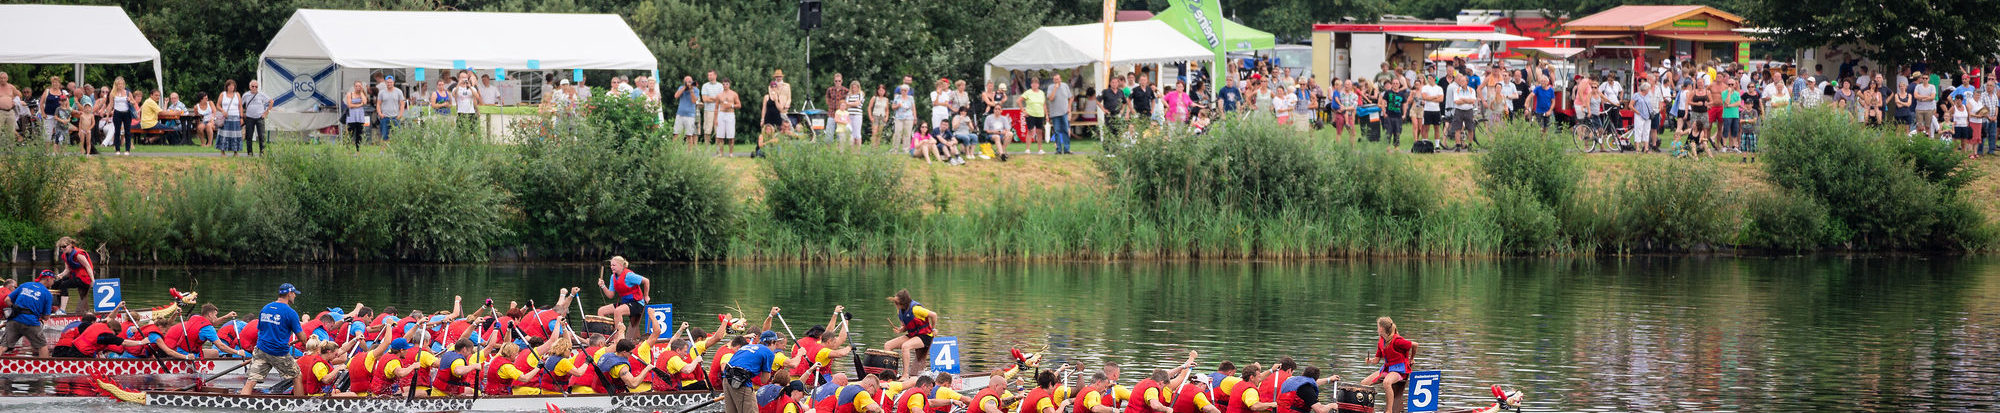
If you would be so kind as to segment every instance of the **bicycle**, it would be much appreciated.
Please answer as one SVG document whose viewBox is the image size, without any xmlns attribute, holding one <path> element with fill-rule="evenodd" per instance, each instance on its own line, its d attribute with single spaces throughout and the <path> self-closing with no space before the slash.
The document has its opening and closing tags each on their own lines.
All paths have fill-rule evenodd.
<svg viewBox="0 0 2000 413">
<path fill-rule="evenodd" d="M 1634 142 L 1631 129 L 1618 125 L 1614 117 L 1618 109 L 1608 105 L 1603 113 L 1591 116 L 1575 125 L 1573 129 L 1580 134 L 1575 140 L 1578 151 L 1586 153 L 1595 153 L 1601 151 L 1611 152 L 1613 151 L 1622 152 Z"/>
</svg>

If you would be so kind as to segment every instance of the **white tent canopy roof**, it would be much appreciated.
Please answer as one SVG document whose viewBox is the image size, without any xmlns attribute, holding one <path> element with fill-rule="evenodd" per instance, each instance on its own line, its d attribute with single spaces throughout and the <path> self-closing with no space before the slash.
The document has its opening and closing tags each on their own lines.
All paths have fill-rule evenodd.
<svg viewBox="0 0 2000 413">
<path fill-rule="evenodd" d="M 1104 61 L 1104 26 L 1100 23 L 1068 26 L 1050 26 L 1037 29 L 988 61 L 989 66 L 1011 70 L 1040 70 L 1076 68 Z M 1209 60 L 1214 58 L 1215 54 L 1176 31 L 1165 23 L 1154 20 L 1113 23 L 1111 61 L 1112 65 L 1135 64 L 1149 64 Z"/>
<path fill-rule="evenodd" d="M 1389 34 L 1405 37 L 1450 40 L 1477 41 L 1528 41 L 1533 39 L 1531 38 L 1495 32 L 1389 32 Z"/>
<path fill-rule="evenodd" d="M 0 13 L 8 22 L 9 40 L 0 41 L 0 63 L 53 64 L 122 64 L 152 61 L 157 82 L 162 81 L 160 53 L 136 26 L 122 8 L 113 6 L 21 5 L 0 5 Z"/>
<path fill-rule="evenodd" d="M 624 20 L 613 14 L 570 14 L 372 11 L 302 9 L 297 11 L 264 49 L 263 58 L 329 59 L 339 66 L 357 68 L 454 68 L 462 64 L 465 68 L 646 70 L 658 68 L 657 60 Z M 465 41 L 432 39 L 425 33 L 424 28 L 456 28 L 477 38 Z"/>
</svg>

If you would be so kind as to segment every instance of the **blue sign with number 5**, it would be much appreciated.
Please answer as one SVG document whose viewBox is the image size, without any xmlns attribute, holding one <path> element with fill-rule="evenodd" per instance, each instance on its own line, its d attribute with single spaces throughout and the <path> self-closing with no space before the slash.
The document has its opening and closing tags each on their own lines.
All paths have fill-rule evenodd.
<svg viewBox="0 0 2000 413">
<path fill-rule="evenodd" d="M 939 337 L 933 340 L 930 350 L 931 357 L 930 364 L 930 370 L 940 372 L 959 374 L 961 369 L 958 351 L 959 343 L 955 337 Z"/>
<path fill-rule="evenodd" d="M 96 312 L 108 312 L 113 310 L 119 305 L 123 303 L 120 283 L 120 279 L 96 279 L 93 283 L 92 290 L 94 297 L 93 303 Z"/>
<path fill-rule="evenodd" d="M 647 324 L 647 331 L 652 332 L 656 338 L 668 338 L 673 332 L 673 304 L 656 304 L 647 306 L 647 313 L 649 321 Z M 660 331 L 652 331 L 654 325 L 659 325 L 666 326 Z"/>
<path fill-rule="evenodd" d="M 1441 371 L 1423 371 L 1412 373 L 1409 378 L 1407 412 L 1433 412 L 1439 410 L 1438 400 L 1441 378 Z"/>
</svg>

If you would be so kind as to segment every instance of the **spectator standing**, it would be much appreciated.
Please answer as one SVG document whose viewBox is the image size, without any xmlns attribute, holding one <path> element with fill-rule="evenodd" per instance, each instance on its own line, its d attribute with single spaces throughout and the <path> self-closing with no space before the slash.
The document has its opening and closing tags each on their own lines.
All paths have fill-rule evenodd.
<svg viewBox="0 0 2000 413">
<path fill-rule="evenodd" d="M 1169 123 L 1186 123 L 1192 102 L 1187 96 L 1185 82 L 1179 82 L 1176 87 L 1169 88 L 1163 97 L 1166 114 L 1164 116 Z"/>
<path fill-rule="evenodd" d="M 483 74 L 481 77 L 481 82 L 478 90 L 480 98 L 480 105 L 495 106 L 503 104 L 502 93 L 490 74 Z M 386 88 L 381 91 L 386 91 Z"/>
<path fill-rule="evenodd" d="M 1416 132 L 1415 140 L 1441 140 L 1442 135 L 1439 131 L 1443 120 L 1444 89 L 1436 84 L 1435 78 L 1425 74 L 1420 81 L 1417 101 L 1422 103 L 1423 116 L 1413 119 Z"/>
<path fill-rule="evenodd" d="M 1218 97 L 1222 111 L 1226 113 L 1234 112 L 1243 99 L 1243 94 L 1238 85 L 1241 81 L 1229 80 L 1224 80 L 1224 86 L 1219 90 Z M 1113 78 L 1114 83 L 1119 79 Z"/>
<path fill-rule="evenodd" d="M 711 70 L 706 73 L 706 82 L 702 84 L 700 90 L 699 101 L 703 103 L 702 107 L 704 116 L 702 132 L 708 134 L 712 139 L 719 138 L 719 105 L 722 93 L 725 88 L 718 80 L 717 72 Z M 720 142 L 710 142 L 717 145 L 719 150 Z"/>
<path fill-rule="evenodd" d="M 469 72 L 460 72 L 460 79 L 453 89 L 455 112 L 459 127 L 467 133 L 476 133 L 479 129 L 477 114 L 477 103 L 483 101 L 481 93 L 473 80 L 473 75 Z"/>
<path fill-rule="evenodd" d="M 1132 112 L 1141 118 L 1152 118 L 1155 112 L 1153 108 L 1157 97 L 1153 90 L 1149 79 L 1140 76 L 1137 83 L 1133 85 L 1132 90 L 1128 96 L 1132 108 Z"/>
<path fill-rule="evenodd" d="M 1447 131 L 1448 136 L 1456 143 L 1455 148 L 1462 151 L 1466 149 L 1467 140 L 1477 141 L 1474 129 L 1477 120 L 1476 109 L 1478 98 L 1477 91 L 1471 86 L 1467 84 L 1465 75 L 1460 74 L 1452 76 L 1451 99 L 1453 106 L 1453 118 L 1450 125 L 1455 132 Z"/>
<path fill-rule="evenodd" d="M 1048 125 L 1056 147 L 1056 154 L 1069 154 L 1070 128 L 1071 120 L 1073 115 L 1074 93 L 1069 84 L 1065 82 L 1060 74 L 1055 74 L 1051 76 L 1053 81 L 1047 95 L 1048 101 L 1047 114 L 1050 121 Z M 1181 102 L 1182 110 L 1185 111 L 1188 103 L 1184 94 Z"/>
<path fill-rule="evenodd" d="M 697 104 L 700 92 L 696 87 L 691 76 L 683 76 L 683 84 L 676 89 L 675 96 L 677 103 L 676 117 L 674 125 L 674 134 L 682 136 L 688 150 L 693 150 L 698 141 L 698 136 L 700 132 L 699 112 Z"/>
<path fill-rule="evenodd" d="M 0 71 L 0 141 L 19 139 L 17 129 L 20 107 L 16 103 L 21 94 L 18 88 L 12 84 L 9 76 L 5 71 Z"/>
<path fill-rule="evenodd" d="M 1936 85 L 1928 82 L 1918 82 L 1913 89 L 1912 95 L 1915 101 L 1915 120 L 1917 129 L 1929 136 L 1935 137 L 1939 134 L 1937 130 L 1933 128 L 1937 123 L 1936 117 L 1938 101 L 1938 90 Z M 1923 79 L 1923 74 L 1919 72 L 1915 77 Z"/>
<path fill-rule="evenodd" d="M 1547 130 L 1553 113 L 1556 91 L 1551 78 L 1542 75 L 1532 90 L 1533 114 L 1535 121 L 1543 130 Z"/>
<path fill-rule="evenodd" d="M 783 74 L 781 70 L 773 70 L 773 81 L 768 83 L 766 92 L 760 105 L 761 109 L 760 121 L 761 129 L 754 148 L 751 157 L 756 158 L 765 156 L 762 149 L 769 143 L 773 134 L 786 129 L 788 123 L 784 118 L 783 111 L 785 107 L 780 101 L 784 94 L 780 89 Z"/>
<path fill-rule="evenodd" d="M 1634 144 L 1640 152 L 1648 152 L 1652 149 L 1649 143 L 1652 139 L 1651 121 L 1656 115 L 1655 100 L 1649 94 L 1652 88 L 1648 81 L 1642 79 L 1630 99 L 1634 119 L 1632 123 L 1633 127 L 1632 132 Z"/>
<path fill-rule="evenodd" d="M 400 126 L 400 121 L 408 106 L 408 99 L 404 92 L 394 84 L 396 80 L 394 76 L 386 76 L 377 95 L 377 106 L 379 138 L 384 145 L 388 144 L 393 129 Z"/>
<path fill-rule="evenodd" d="M 431 94 L 431 98 L 430 107 L 433 115 L 441 117 L 450 113 L 451 99 L 450 91 L 447 86 L 447 80 L 441 78 L 434 82 L 435 86 Z"/>
<path fill-rule="evenodd" d="M 882 133 L 885 124 L 889 123 L 890 105 L 890 99 L 887 93 L 886 85 L 878 84 L 876 93 L 871 96 L 869 103 L 869 115 L 870 137 L 885 145 L 892 139 Z M 895 143 L 904 147 L 900 141 Z"/>
<path fill-rule="evenodd" d="M 1098 94 L 1097 98 L 1099 105 L 1098 123 L 1105 132 L 1099 136 L 1106 137 L 1116 136 L 1119 131 L 1118 127 L 1122 121 L 1125 104 L 1125 97 L 1120 90 L 1123 85 L 1123 78 L 1113 77 L 1110 80 L 1111 84 Z"/>
<path fill-rule="evenodd" d="M 1025 144 L 1034 144 L 1041 145 L 1045 140 L 1042 133 L 1047 114 L 1047 95 L 1042 92 L 1039 79 L 1029 79 L 1028 84 L 1028 90 L 1023 92 L 1020 97 L 1022 103 L 1025 122 L 1024 134 L 1018 138 Z M 1033 152 L 1024 149 L 1024 154 Z"/>
<path fill-rule="evenodd" d="M 2000 84 L 1996 84 L 1996 77 L 1989 76 L 1984 79 L 1979 96 L 1981 104 L 1985 109 L 1984 130 L 1979 133 L 1984 139 L 1981 144 L 1979 154 L 1993 154 L 1996 147 L 1995 141 L 2000 141 Z"/>
<path fill-rule="evenodd" d="M 787 121 L 782 123 L 781 129 L 785 131 L 791 131 L 794 125 L 783 115 L 793 107 L 793 92 L 792 85 L 785 81 L 785 78 L 781 70 L 774 69 L 774 83 L 776 84 L 767 95 L 776 95 L 774 102 L 779 110 L 779 116 Z"/>
<path fill-rule="evenodd" d="M 345 96 L 346 114 L 343 121 L 347 125 L 350 140 L 352 140 L 356 150 L 359 151 L 362 138 L 362 128 L 368 124 L 368 119 L 363 109 L 367 99 L 367 93 L 361 81 L 356 81 Z M 197 110 L 204 110 L 202 104 L 197 104 Z"/>
<path fill-rule="evenodd" d="M 849 134 L 848 138 L 851 144 L 858 145 L 862 143 L 863 129 L 864 104 L 866 100 L 863 91 L 858 81 L 852 81 L 844 90 L 848 92 L 843 101 L 843 114 L 848 121 Z"/>
<path fill-rule="evenodd" d="M 737 123 L 736 110 L 742 106 L 739 94 L 733 90 L 731 82 L 728 78 L 721 78 L 722 88 L 716 103 L 718 111 L 715 130 L 716 145 L 720 155 L 727 157 L 732 156 L 733 148 L 737 135 Z"/>
<path fill-rule="evenodd" d="M 848 91 L 844 86 L 844 79 L 842 73 L 835 73 L 830 87 L 825 90 L 824 101 L 826 113 L 830 120 L 826 128 L 827 138 L 835 138 L 836 129 L 832 123 L 833 117 L 840 116 L 844 110 L 843 106 L 848 96 Z"/>
<path fill-rule="evenodd" d="M 931 113 L 930 121 L 933 131 L 950 129 L 948 122 L 952 112 L 950 108 L 952 100 L 949 81 L 941 78 L 935 83 L 933 91 L 929 94 Z"/>
<path fill-rule="evenodd" d="M 272 98 L 260 92 L 260 81 L 253 80 L 248 83 L 248 90 L 243 96 L 245 148 L 247 153 L 254 156 L 260 150 L 268 154 L 267 142 L 270 138 L 264 128 L 264 120 L 272 106 Z M 403 105 L 407 109 L 407 99 Z"/>
<path fill-rule="evenodd" d="M 899 85 L 895 96 L 891 101 L 891 107 L 894 139 L 897 146 L 903 147 L 911 141 L 914 126 L 916 122 L 915 102 L 912 93 L 912 87 L 907 85 Z"/>
<path fill-rule="evenodd" d="M 236 84 L 234 79 L 227 79 L 225 83 L 225 90 L 218 95 L 217 102 L 217 111 L 223 118 L 217 133 L 218 137 L 216 149 L 226 156 L 233 156 L 241 153 L 243 149 L 242 113 L 242 102 L 240 94 L 236 90 Z"/>
</svg>

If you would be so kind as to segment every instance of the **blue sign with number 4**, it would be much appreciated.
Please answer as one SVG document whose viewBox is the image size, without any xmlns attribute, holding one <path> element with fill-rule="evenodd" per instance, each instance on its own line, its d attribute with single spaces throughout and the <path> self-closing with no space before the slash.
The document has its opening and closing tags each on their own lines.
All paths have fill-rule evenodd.
<svg viewBox="0 0 2000 413">
<path fill-rule="evenodd" d="M 120 283 L 120 279 L 96 279 L 93 283 L 92 290 L 94 297 L 94 311 L 99 312 L 107 312 L 112 311 L 119 305 L 123 303 Z"/>
<path fill-rule="evenodd" d="M 961 369 L 958 351 L 959 343 L 955 337 L 939 337 L 933 340 L 930 350 L 931 357 L 930 362 L 930 370 L 940 372 L 959 374 Z"/>
<path fill-rule="evenodd" d="M 668 338 L 673 332 L 673 304 L 656 304 L 647 306 L 647 314 L 649 321 L 647 324 L 648 331 L 653 333 L 656 338 Z M 652 331 L 654 325 L 660 325 L 665 326 L 659 331 Z"/>
<path fill-rule="evenodd" d="M 1439 410 L 1438 400 L 1441 378 L 1441 371 L 1422 371 L 1413 373 L 1409 376 L 1407 412 L 1433 412 Z"/>
</svg>

